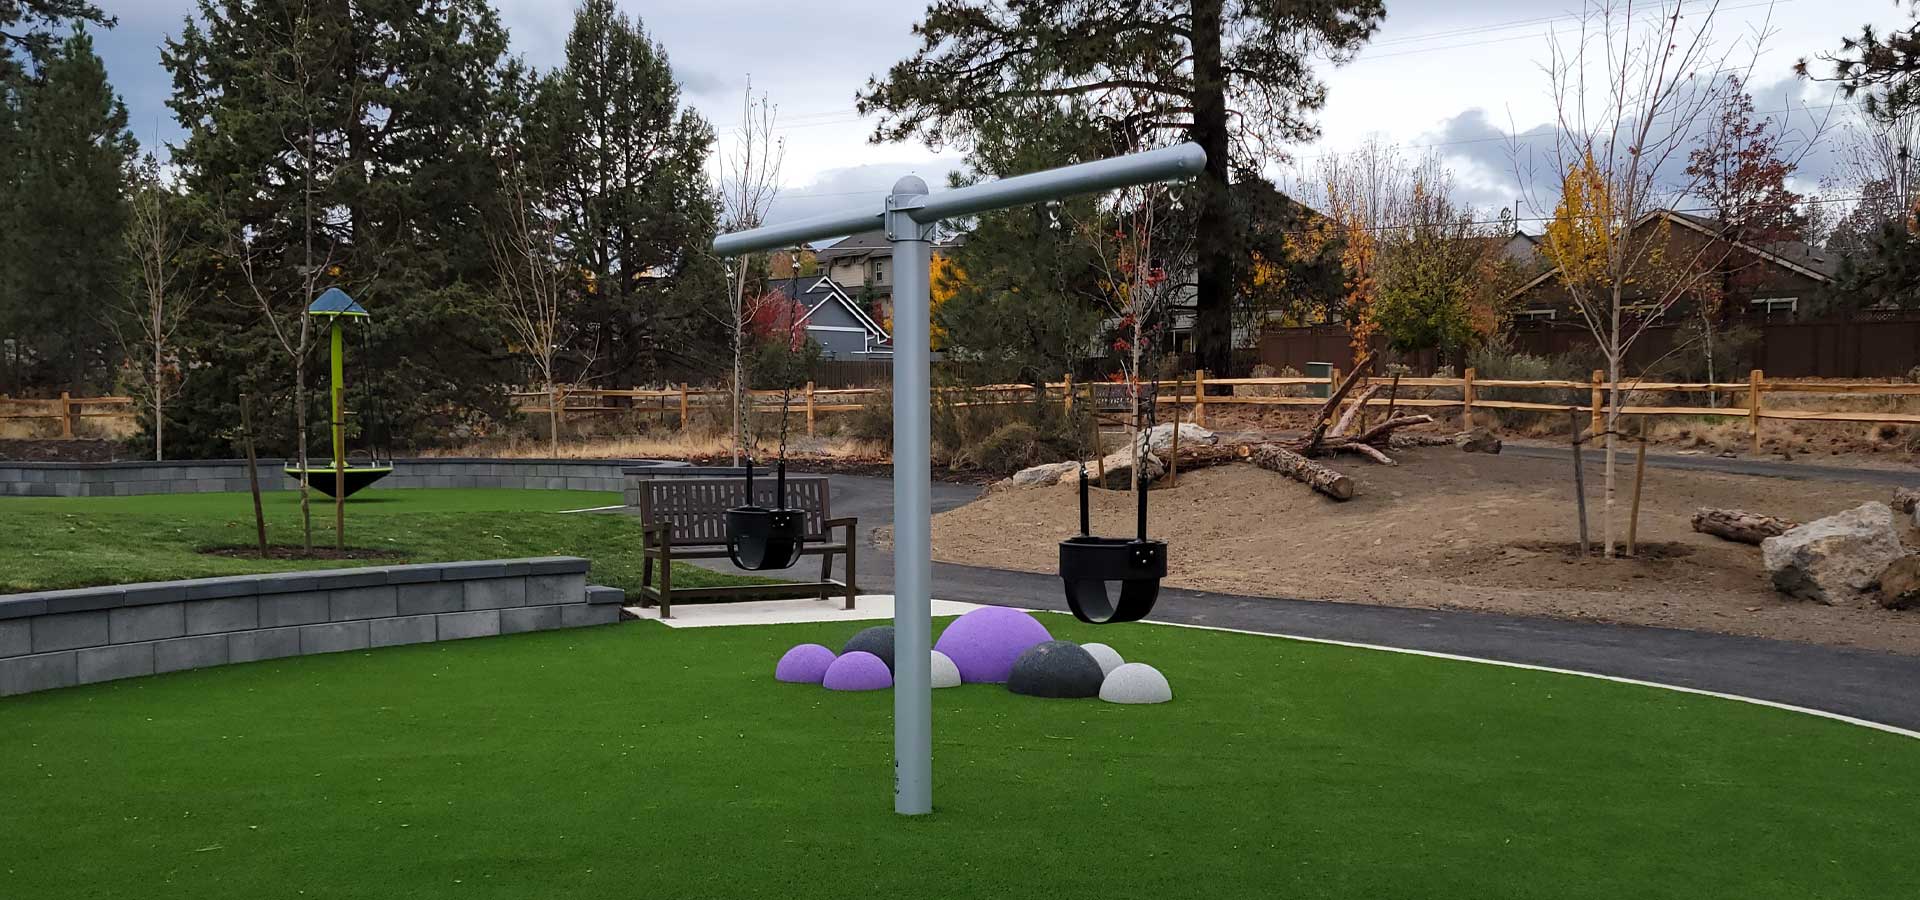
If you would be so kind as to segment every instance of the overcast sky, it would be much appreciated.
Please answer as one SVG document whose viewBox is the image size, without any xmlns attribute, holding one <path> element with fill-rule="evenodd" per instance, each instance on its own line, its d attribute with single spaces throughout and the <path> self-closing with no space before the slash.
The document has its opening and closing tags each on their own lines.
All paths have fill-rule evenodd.
<svg viewBox="0 0 1920 900">
<path fill-rule="evenodd" d="M 925 10 L 918 0 L 812 0 L 806 3 L 735 0 L 622 0 L 621 6 L 665 46 L 689 102 L 705 112 L 727 143 L 740 119 L 741 94 L 748 75 L 777 102 L 788 149 L 775 219 L 812 214 L 876 199 L 901 175 L 915 172 L 937 186 L 958 160 L 915 143 L 869 144 L 872 123 L 853 112 L 854 92 L 917 46 L 910 29 Z M 1375 41 L 1350 65 L 1326 71 L 1329 90 L 1321 141 L 1284 149 L 1304 166 L 1329 149 L 1344 151 L 1375 135 L 1416 152 L 1424 145 L 1440 144 L 1469 200 L 1493 207 L 1509 205 L 1518 188 L 1506 132 L 1543 129 L 1554 111 L 1541 63 L 1548 57 L 1547 31 L 1570 28 L 1573 0 L 1389 0 L 1387 18 Z M 1862 24 L 1895 25 L 1903 14 L 1887 0 L 1722 0 L 1716 33 L 1723 42 L 1747 41 L 1770 13 L 1773 30 L 1752 77 L 1757 109 L 1763 113 L 1820 102 L 1824 89 L 1794 81 L 1790 67 L 1796 58 L 1832 48 Z M 180 139 L 166 102 L 172 87 L 157 55 L 164 36 L 177 33 L 194 0 L 104 0 L 101 5 L 121 20 L 118 28 L 97 37 L 97 45 L 131 111 L 134 131 L 144 145 Z M 568 0 L 494 0 L 511 35 L 513 52 L 542 68 L 558 64 L 570 19 Z M 1815 157 L 1803 182 L 1815 182 L 1823 162 Z"/>
</svg>

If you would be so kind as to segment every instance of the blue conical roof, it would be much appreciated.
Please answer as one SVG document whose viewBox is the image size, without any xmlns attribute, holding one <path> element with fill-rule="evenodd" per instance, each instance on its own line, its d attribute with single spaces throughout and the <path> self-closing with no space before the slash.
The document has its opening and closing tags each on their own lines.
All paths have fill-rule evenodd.
<svg viewBox="0 0 1920 900">
<path fill-rule="evenodd" d="M 370 316 L 370 314 L 344 291 L 337 287 L 333 287 L 322 293 L 309 307 L 307 311 L 310 315 L 343 316 Z"/>
</svg>

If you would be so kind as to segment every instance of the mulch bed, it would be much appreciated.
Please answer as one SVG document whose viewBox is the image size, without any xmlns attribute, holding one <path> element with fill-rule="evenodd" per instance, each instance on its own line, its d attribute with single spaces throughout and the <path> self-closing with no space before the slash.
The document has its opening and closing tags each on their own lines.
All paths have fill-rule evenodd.
<svg viewBox="0 0 1920 900">
<path fill-rule="evenodd" d="M 82 439 L 66 440 L 42 439 L 0 439 L 0 460 L 50 462 L 108 462 L 116 460 L 118 445 L 115 441 Z"/>
</svg>

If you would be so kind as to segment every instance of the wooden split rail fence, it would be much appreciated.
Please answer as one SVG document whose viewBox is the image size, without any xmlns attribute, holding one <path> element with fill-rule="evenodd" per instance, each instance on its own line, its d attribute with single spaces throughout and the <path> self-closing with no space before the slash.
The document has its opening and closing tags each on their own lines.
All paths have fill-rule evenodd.
<svg viewBox="0 0 1920 900">
<path fill-rule="evenodd" d="M 1920 396 L 1920 383 L 1768 380 L 1762 371 L 1754 369 L 1746 380 L 1735 382 L 1693 382 L 1623 381 L 1620 390 L 1634 396 L 1652 393 L 1725 394 L 1734 402 L 1724 406 L 1677 406 L 1623 405 L 1621 415 L 1716 417 L 1747 420 L 1750 441 L 1757 452 L 1761 420 L 1779 420 L 1920 425 L 1920 414 L 1866 410 L 1820 410 L 1766 406 L 1768 393 L 1829 394 L 1859 396 Z M 1400 393 L 1432 393 L 1435 389 L 1456 391 L 1457 397 L 1377 395 L 1365 401 L 1368 407 L 1459 409 L 1468 416 L 1476 409 L 1545 412 L 1587 412 L 1593 432 L 1601 431 L 1612 386 L 1597 369 L 1587 381 L 1482 379 L 1470 368 L 1458 378 L 1374 376 L 1355 386 L 1356 397 L 1370 384 L 1397 384 Z M 1206 425 L 1208 408 L 1232 405 L 1317 407 L 1342 378 L 1337 368 L 1326 377 L 1210 378 L 1204 371 L 1156 383 L 1157 402 L 1187 408 L 1195 424 Z M 562 391 L 563 414 L 621 409 L 604 403 L 606 398 L 632 398 L 632 411 L 647 412 L 649 398 L 662 419 L 674 414 L 683 429 L 695 409 L 729 410 L 732 396 L 725 389 L 696 389 L 684 384 L 667 390 L 603 390 L 582 388 Z M 857 410 L 886 388 L 816 389 L 809 384 L 788 394 L 791 414 L 803 415 L 808 435 L 816 434 L 819 414 Z M 1008 384 L 969 388 L 936 388 L 936 393 L 958 393 L 973 398 L 952 403 L 961 406 L 1028 400 L 1036 393 L 1033 384 Z M 1099 385 L 1119 385 L 1114 382 L 1080 382 L 1065 378 L 1043 385 L 1047 400 L 1070 406 Z M 1485 391 L 1581 391 L 1585 403 L 1554 403 L 1490 398 Z M 756 415 L 780 411 L 782 391 L 749 391 Z M 1321 396 L 1284 396 L 1251 389 L 1305 388 Z M 600 402 L 585 406 L 565 406 L 570 397 Z M 542 391 L 515 396 L 537 400 L 548 396 Z M 522 410 L 545 415 L 547 406 Z"/>
<path fill-rule="evenodd" d="M 58 398 L 42 399 L 19 399 L 0 396 L 0 420 L 31 420 L 58 421 L 60 428 L 59 439 L 75 439 L 80 419 L 105 418 L 131 420 L 135 415 L 135 400 L 130 397 L 115 396 L 73 398 L 69 392 L 62 392 Z M 21 406 L 38 407 L 45 411 L 16 411 Z"/>
</svg>

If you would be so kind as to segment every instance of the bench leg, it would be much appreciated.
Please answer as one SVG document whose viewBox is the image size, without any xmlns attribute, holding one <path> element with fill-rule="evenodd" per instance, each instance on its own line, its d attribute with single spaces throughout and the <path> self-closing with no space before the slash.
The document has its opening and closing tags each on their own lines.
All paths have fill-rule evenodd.
<svg viewBox="0 0 1920 900">
<path fill-rule="evenodd" d="M 671 600 L 672 562 L 671 551 L 672 545 L 671 530 L 661 532 L 661 569 L 659 606 L 661 611 L 660 618 L 665 619 L 671 618 Z"/>
<path fill-rule="evenodd" d="M 651 554 L 650 540 L 643 538 L 643 572 L 641 584 L 641 599 L 639 605 L 644 609 L 654 604 L 647 594 L 647 588 L 651 587 L 653 568 L 653 558 Z"/>
<path fill-rule="evenodd" d="M 835 554 L 830 551 L 823 551 L 822 556 L 822 563 L 820 575 L 821 584 L 818 599 L 825 601 L 829 599 L 831 587 L 827 583 L 831 581 L 832 564 Z"/>
<path fill-rule="evenodd" d="M 857 536 L 853 533 L 853 529 L 848 529 L 845 556 L 845 609 L 850 610 L 855 609 L 856 588 L 856 568 Z"/>
</svg>

